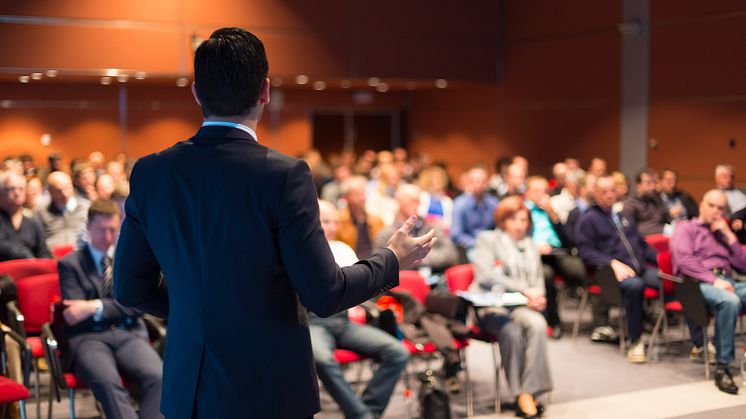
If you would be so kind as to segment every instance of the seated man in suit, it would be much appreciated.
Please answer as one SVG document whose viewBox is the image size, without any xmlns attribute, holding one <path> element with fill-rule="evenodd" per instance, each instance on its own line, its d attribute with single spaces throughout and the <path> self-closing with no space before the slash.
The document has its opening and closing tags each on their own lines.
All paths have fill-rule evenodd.
<svg viewBox="0 0 746 419">
<path fill-rule="evenodd" d="M 727 196 L 720 190 L 714 189 L 705 194 L 700 205 L 698 218 L 681 222 L 675 230 L 670 243 L 671 256 L 674 272 L 678 275 L 685 275 L 700 281 L 700 288 L 706 303 L 715 316 L 715 335 L 717 370 L 715 376 L 716 385 L 722 391 L 733 394 L 738 393 L 738 387 L 734 382 L 729 369 L 729 364 L 735 361 L 735 339 L 736 325 L 740 310 L 746 307 L 746 283 L 734 281 L 737 271 L 746 272 L 746 253 L 730 228 L 724 214 L 728 207 Z"/>
<path fill-rule="evenodd" d="M 595 205 L 586 211 L 576 225 L 576 243 L 579 255 L 588 266 L 595 268 L 611 266 L 620 285 L 631 345 L 627 353 L 628 360 L 633 363 L 646 363 L 645 347 L 641 339 L 643 329 L 643 321 L 644 291 L 645 287 L 660 287 L 656 269 L 647 267 L 647 264 L 656 264 L 657 252 L 646 244 L 633 221 L 612 209 L 617 200 L 616 186 L 612 176 L 598 178 L 594 191 Z M 593 304 L 594 326 L 599 327 L 608 324 L 608 306 Z"/>
<path fill-rule="evenodd" d="M 159 408 L 162 382 L 162 361 L 148 342 L 148 335 L 140 311 L 123 307 L 114 300 L 112 292 L 112 264 L 108 251 L 115 242 L 120 225 L 120 211 L 116 204 L 110 201 L 97 200 L 92 203 L 88 211 L 88 223 L 89 243 L 60 260 L 58 266 L 61 291 L 65 306 L 63 313 L 66 324 L 63 331 L 68 347 L 64 361 L 81 380 L 91 388 L 97 400 L 101 402 L 107 418 L 138 418 L 129 398 L 129 393 L 122 384 L 120 372 L 130 381 L 137 383 L 141 387 L 140 418 L 162 418 Z"/>
<path fill-rule="evenodd" d="M 309 326 L 314 359 L 319 377 L 328 391 L 341 408 L 346 418 L 367 418 L 380 417 L 387 405 L 401 372 L 406 366 L 410 354 L 399 341 L 384 331 L 372 326 L 350 323 L 346 310 L 327 318 L 321 318 L 311 313 L 309 321 Z M 375 359 L 379 365 L 360 399 L 345 379 L 340 364 L 334 359 L 334 352 L 336 348 L 348 349 L 361 355 Z M 334 239 L 337 233 L 338 223 L 337 209 L 328 201 L 319 200 L 321 226 L 328 241 L 336 262 L 341 266 L 348 266 L 356 263 L 358 259 L 350 246 Z"/>
<path fill-rule="evenodd" d="M 0 177 L 0 261 L 15 259 L 36 258 L 51 258 L 51 254 L 45 243 L 46 236 L 41 225 L 37 220 L 27 217 L 23 213 L 23 205 L 26 198 L 26 191 L 27 181 L 22 175 L 12 172 L 1 172 Z"/>
</svg>

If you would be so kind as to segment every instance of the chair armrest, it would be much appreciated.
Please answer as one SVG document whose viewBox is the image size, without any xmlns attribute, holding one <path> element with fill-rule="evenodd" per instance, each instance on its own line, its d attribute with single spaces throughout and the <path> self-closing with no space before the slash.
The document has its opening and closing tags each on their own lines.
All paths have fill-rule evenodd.
<svg viewBox="0 0 746 419">
<path fill-rule="evenodd" d="M 25 318 L 18 307 L 15 301 L 11 301 L 6 304 L 6 306 L 9 314 L 8 319 L 8 326 L 14 331 L 25 339 L 26 338 L 25 325 Z"/>
<path fill-rule="evenodd" d="M 683 283 L 685 279 L 680 278 L 680 277 L 668 274 L 665 273 L 659 270 L 658 272 L 658 276 L 664 279 L 672 281 L 678 283 Z"/>
<path fill-rule="evenodd" d="M 61 401 L 59 389 L 67 389 L 67 384 L 64 378 L 61 361 L 58 350 L 58 343 L 52 330 L 52 324 L 48 322 L 42 325 L 41 340 L 49 370 L 54 385 L 52 385 L 54 394 L 58 402 Z"/>
</svg>

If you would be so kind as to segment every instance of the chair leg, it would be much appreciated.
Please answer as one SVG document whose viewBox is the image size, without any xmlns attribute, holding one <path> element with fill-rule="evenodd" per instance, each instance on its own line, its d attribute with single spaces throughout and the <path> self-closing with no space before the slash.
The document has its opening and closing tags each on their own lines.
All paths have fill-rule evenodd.
<svg viewBox="0 0 746 419">
<path fill-rule="evenodd" d="M 623 356 L 625 352 L 626 338 L 626 326 L 624 310 L 620 307 L 619 322 L 619 340 L 620 338 L 619 344 L 620 352 Z"/>
<path fill-rule="evenodd" d="M 579 332 L 580 323 L 582 319 L 582 316 L 588 301 L 588 292 L 585 290 L 583 290 L 581 299 L 575 319 L 573 323 L 573 327 L 572 336 L 573 341 L 576 340 Z"/>
<path fill-rule="evenodd" d="M 652 332 L 649 342 L 648 347 L 652 349 L 655 346 L 658 333 L 660 330 L 663 322 L 664 324 L 663 319 L 666 315 L 665 311 L 664 310 L 659 313 L 659 314 Z"/>
<path fill-rule="evenodd" d="M 75 396 L 74 389 L 70 388 L 72 389 L 69 389 L 70 412 L 70 419 L 75 419 Z"/>
<path fill-rule="evenodd" d="M 40 394 L 40 380 L 39 363 L 38 358 L 35 358 L 33 365 L 35 372 L 34 395 L 36 403 L 36 408 L 37 418 L 41 418 Z"/>
<path fill-rule="evenodd" d="M 495 409 L 495 413 L 501 413 L 500 394 L 499 388 L 500 364 L 497 360 L 498 352 L 498 344 L 493 342 L 492 347 L 492 358 L 494 367 L 495 377 L 495 388 L 494 393 Z"/>
<path fill-rule="evenodd" d="M 704 339 L 704 355 L 705 373 L 705 377 L 708 381 L 710 377 L 710 376 L 708 343 L 709 339 L 708 334 L 707 327 L 706 325 L 703 329 Z"/>
<path fill-rule="evenodd" d="M 473 390 L 468 367 L 467 362 L 466 348 L 459 351 L 461 359 L 462 365 L 466 380 L 466 393 L 467 413 L 467 417 L 471 417 L 474 415 L 474 411 Z"/>
<path fill-rule="evenodd" d="M 20 400 L 19 403 L 19 410 L 21 419 L 26 419 L 27 417 L 26 415 L 25 400 Z"/>
</svg>

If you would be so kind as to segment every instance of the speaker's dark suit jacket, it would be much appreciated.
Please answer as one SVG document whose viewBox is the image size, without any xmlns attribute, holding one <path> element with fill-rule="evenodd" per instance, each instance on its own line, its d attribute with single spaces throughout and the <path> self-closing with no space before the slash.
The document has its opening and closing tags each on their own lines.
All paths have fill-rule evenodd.
<svg viewBox="0 0 746 419">
<path fill-rule="evenodd" d="M 297 418 L 310 416 L 320 410 L 317 381 L 309 339 L 307 309 L 326 317 L 360 303 L 398 285 L 398 263 L 392 251 L 385 249 L 351 267 L 338 268 L 320 227 L 317 196 L 307 164 L 262 146 L 243 130 L 226 127 L 203 127 L 193 138 L 142 159 L 135 165 L 115 262 L 115 295 L 122 304 L 169 317 L 169 340 L 166 346 L 162 411 L 168 418 Z"/>
<path fill-rule="evenodd" d="M 103 280 L 96 267 L 90 250 L 87 245 L 71 253 L 58 262 L 58 269 L 62 298 L 66 300 L 90 300 L 101 299 L 103 306 L 103 315 L 101 321 L 95 322 L 92 317 L 82 321 L 74 326 L 66 325 L 63 329 L 66 347 L 63 356 L 64 368 L 68 370 L 75 357 L 80 355 L 77 350 L 79 342 L 86 339 L 108 339 L 101 336 L 100 332 L 114 328 L 118 329 L 122 333 L 133 333 L 147 341 L 148 337 L 147 330 L 141 316 L 142 312 L 135 309 L 125 307 L 118 303 L 111 294 L 106 295 L 103 288 Z"/>
</svg>

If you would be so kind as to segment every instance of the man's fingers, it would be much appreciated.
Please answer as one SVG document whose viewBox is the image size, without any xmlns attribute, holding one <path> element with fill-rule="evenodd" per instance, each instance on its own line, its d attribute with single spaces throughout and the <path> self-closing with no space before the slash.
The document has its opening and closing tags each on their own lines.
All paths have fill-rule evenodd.
<svg viewBox="0 0 746 419">
<path fill-rule="evenodd" d="M 406 236 L 410 234 L 414 227 L 416 223 L 417 217 L 416 215 L 411 215 L 407 220 L 400 228 L 399 231 L 400 232 Z"/>
<path fill-rule="evenodd" d="M 419 246 L 421 246 L 427 243 L 432 241 L 435 237 L 435 231 L 432 229 L 423 235 L 414 239 L 415 244 Z"/>
</svg>

